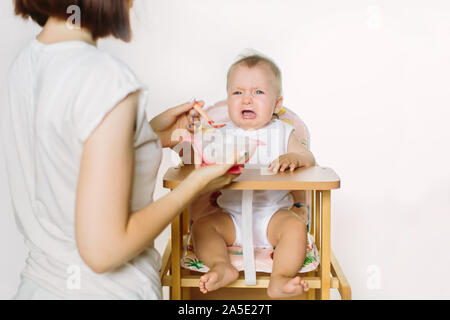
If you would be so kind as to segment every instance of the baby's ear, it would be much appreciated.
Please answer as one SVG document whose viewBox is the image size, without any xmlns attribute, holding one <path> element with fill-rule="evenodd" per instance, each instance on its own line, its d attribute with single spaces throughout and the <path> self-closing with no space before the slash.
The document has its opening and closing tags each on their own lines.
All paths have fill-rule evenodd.
<svg viewBox="0 0 450 320">
<path fill-rule="evenodd" d="M 274 113 L 276 113 L 280 112 L 281 109 L 283 105 L 283 98 L 281 95 L 277 100 L 274 111 Z"/>
</svg>

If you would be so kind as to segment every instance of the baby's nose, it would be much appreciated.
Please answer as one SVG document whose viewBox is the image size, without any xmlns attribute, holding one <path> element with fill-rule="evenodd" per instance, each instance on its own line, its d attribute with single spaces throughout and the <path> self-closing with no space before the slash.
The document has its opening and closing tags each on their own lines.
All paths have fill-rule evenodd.
<svg viewBox="0 0 450 320">
<path fill-rule="evenodd" d="M 246 103 L 250 103 L 252 100 L 252 94 L 250 93 L 244 93 L 243 98 L 244 102 Z"/>
</svg>

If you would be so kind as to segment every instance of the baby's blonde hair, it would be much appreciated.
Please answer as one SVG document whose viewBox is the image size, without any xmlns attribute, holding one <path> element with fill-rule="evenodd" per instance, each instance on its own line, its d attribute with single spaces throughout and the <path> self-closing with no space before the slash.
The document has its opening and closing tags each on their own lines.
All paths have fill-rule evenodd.
<svg viewBox="0 0 450 320">
<path fill-rule="evenodd" d="M 240 65 L 244 65 L 249 68 L 252 68 L 262 63 L 268 65 L 273 73 L 275 77 L 278 89 L 278 95 L 281 96 L 282 94 L 282 76 L 280 70 L 273 60 L 261 54 L 257 53 L 252 53 L 249 55 L 241 55 L 239 59 L 230 67 L 227 73 L 227 91 L 230 83 L 230 76 L 232 71 L 236 66 Z"/>
</svg>

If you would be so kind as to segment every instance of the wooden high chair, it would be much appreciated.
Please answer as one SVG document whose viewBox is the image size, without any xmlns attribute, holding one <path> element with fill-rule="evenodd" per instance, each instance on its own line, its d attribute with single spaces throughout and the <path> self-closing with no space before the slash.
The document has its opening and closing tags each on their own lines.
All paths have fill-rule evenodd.
<svg viewBox="0 0 450 320">
<path fill-rule="evenodd" d="M 340 188 L 340 179 L 332 169 L 317 166 L 309 168 L 300 168 L 291 173 L 287 172 L 275 175 L 261 175 L 258 169 L 246 169 L 227 189 L 244 190 L 243 201 L 248 201 L 242 205 L 251 208 L 252 190 L 307 190 L 307 201 L 309 205 L 309 233 L 312 237 L 319 252 L 320 262 L 317 269 L 300 275 L 309 285 L 310 290 L 306 294 L 293 299 L 330 299 L 330 289 L 334 288 L 338 289 L 342 299 L 347 300 L 351 299 L 351 288 L 330 247 L 331 190 Z M 255 272 L 253 252 L 253 247 L 247 243 L 243 248 L 245 271 L 241 272 L 239 279 L 224 288 L 211 292 L 205 295 L 201 294 L 198 288 L 199 280 L 203 273 L 181 268 L 181 260 L 190 230 L 191 221 L 189 213 L 190 209 L 205 215 L 209 214 L 218 209 L 209 202 L 210 194 L 206 194 L 195 200 L 190 208 L 185 209 L 172 223 L 171 230 L 171 238 L 166 247 L 163 257 L 162 268 L 160 274 L 162 286 L 170 286 L 170 299 L 178 300 L 199 299 L 269 299 L 266 293 L 270 277 L 265 273 Z M 182 167 L 169 169 L 163 179 L 165 188 L 173 189 L 194 170 L 194 165 L 187 165 Z M 278 117 L 293 124 L 296 130 L 297 137 L 309 148 L 309 134 L 305 125 L 295 114 L 285 108 Z M 226 107 L 222 102 L 206 110 L 214 121 L 228 121 Z M 244 229 L 247 233 L 251 228 L 251 214 L 243 213 Z"/>
</svg>

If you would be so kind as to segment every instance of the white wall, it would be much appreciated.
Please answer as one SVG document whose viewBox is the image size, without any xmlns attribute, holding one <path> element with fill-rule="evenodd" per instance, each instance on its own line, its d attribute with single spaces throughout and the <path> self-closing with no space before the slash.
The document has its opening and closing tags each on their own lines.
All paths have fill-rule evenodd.
<svg viewBox="0 0 450 320">
<path fill-rule="evenodd" d="M 134 15 L 135 38 L 131 45 L 112 40 L 102 41 L 99 46 L 126 61 L 151 89 L 149 115 L 155 115 L 169 106 L 173 106 L 195 97 L 214 103 L 225 96 L 225 75 L 228 67 L 245 48 L 253 48 L 271 57 L 279 64 L 284 76 L 285 104 L 296 111 L 308 125 L 312 136 L 312 150 L 321 165 L 333 167 L 342 180 L 341 189 L 332 193 L 332 247 L 350 281 L 355 299 L 409 299 L 450 298 L 450 281 L 447 275 L 450 264 L 448 227 L 450 223 L 450 156 L 449 147 L 450 131 L 447 126 L 450 111 L 450 5 L 449 1 L 380 0 L 302 1 L 294 0 L 162 1 L 136 0 Z M 15 227 L 7 192 L 3 162 L 0 163 L 0 298 L 10 298 L 15 292 L 26 251 Z M 0 33 L 2 41 L 0 66 L 2 78 L 15 54 L 38 31 L 37 27 L 13 17 L 11 1 L 0 1 Z M 161 249 L 168 235 L 167 230 L 158 240 L 157 247 Z M 157 197 L 166 192 L 159 186 Z M 166 158 L 164 168 L 171 166 Z"/>
</svg>

